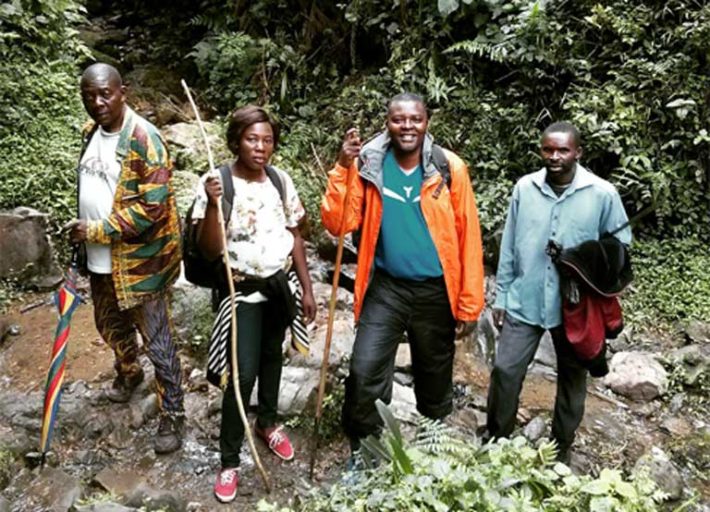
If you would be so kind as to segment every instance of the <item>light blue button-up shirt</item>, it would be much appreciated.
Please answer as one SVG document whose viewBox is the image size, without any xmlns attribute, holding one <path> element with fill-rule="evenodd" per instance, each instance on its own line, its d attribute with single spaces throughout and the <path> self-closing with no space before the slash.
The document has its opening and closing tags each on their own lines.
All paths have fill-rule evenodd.
<svg viewBox="0 0 710 512">
<path fill-rule="evenodd" d="M 610 232 L 627 222 L 627 217 L 619 195 L 614 186 L 577 164 L 575 176 L 572 182 L 559 198 L 545 180 L 546 172 L 544 168 L 521 178 L 514 187 L 502 240 L 496 282 L 497 293 L 494 308 L 501 308 L 518 320 L 548 329 L 562 324 L 560 285 L 558 272 L 545 250 L 549 240 L 555 240 L 564 248 L 570 248 L 588 240 L 596 240 L 606 232 Z M 631 241 L 631 231 L 628 226 L 614 235 L 623 243 L 628 245 Z"/>
</svg>

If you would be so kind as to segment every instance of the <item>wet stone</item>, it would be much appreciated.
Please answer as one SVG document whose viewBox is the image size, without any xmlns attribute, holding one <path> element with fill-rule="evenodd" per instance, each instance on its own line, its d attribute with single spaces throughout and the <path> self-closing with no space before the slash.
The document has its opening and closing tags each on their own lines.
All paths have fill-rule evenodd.
<svg viewBox="0 0 710 512">
<path fill-rule="evenodd" d="M 10 512 L 10 502 L 5 498 L 1 496 L 0 497 L 0 512 Z"/>
<path fill-rule="evenodd" d="M 144 485 L 137 488 L 132 495 L 127 498 L 126 505 L 151 510 L 160 510 L 166 512 L 186 512 L 186 502 L 174 492 L 156 489 Z"/>
<path fill-rule="evenodd" d="M 117 496 L 121 496 L 125 497 L 133 495 L 140 486 L 145 485 L 145 481 L 144 477 L 139 475 L 134 471 L 121 471 L 111 467 L 107 467 L 100 471 L 94 478 L 94 483 L 98 485 L 105 490 Z"/>
<path fill-rule="evenodd" d="M 544 436 L 546 429 L 546 424 L 545 419 L 541 416 L 537 416 L 526 425 L 523 430 L 523 435 L 529 440 L 533 443 Z"/>
<path fill-rule="evenodd" d="M 101 437 L 110 433 L 113 427 L 110 417 L 104 414 L 95 414 L 90 417 L 83 427 L 83 432 L 86 437 L 90 439 L 95 439 Z"/>
<path fill-rule="evenodd" d="M 650 452 L 640 458 L 634 466 L 634 474 L 644 469 L 648 470 L 651 477 L 662 491 L 668 494 L 668 498 L 673 501 L 677 500 L 682 496 L 683 488 L 683 479 L 678 469 L 665 452 L 657 447 L 653 447 Z"/>
<path fill-rule="evenodd" d="M 45 467 L 31 484 L 27 491 L 39 505 L 45 507 L 40 510 L 51 510 L 54 512 L 64 512 L 68 511 L 80 496 L 81 490 L 79 480 L 69 475 L 57 468 Z"/>
<path fill-rule="evenodd" d="M 125 506 L 117 503 L 111 502 L 106 503 L 94 504 L 85 506 L 75 507 L 76 512 L 130 512 L 139 511 L 139 509 L 134 508 Z"/>
</svg>

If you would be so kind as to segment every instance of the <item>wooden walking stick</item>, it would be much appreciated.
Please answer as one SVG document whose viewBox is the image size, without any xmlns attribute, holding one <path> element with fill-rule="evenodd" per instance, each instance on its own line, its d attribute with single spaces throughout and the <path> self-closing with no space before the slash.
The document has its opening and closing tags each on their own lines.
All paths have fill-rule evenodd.
<svg viewBox="0 0 710 512">
<path fill-rule="evenodd" d="M 345 230 L 345 209 L 347 207 L 350 190 L 350 169 L 348 169 L 346 180 L 346 191 L 344 199 L 344 205 L 338 239 L 331 295 L 329 304 L 327 328 L 322 362 L 320 372 L 320 378 L 316 406 L 316 412 L 314 422 L 314 435 L 313 448 L 311 452 L 309 478 L 313 480 L 316 459 L 320 440 L 319 431 L 326 381 L 333 330 L 335 308 L 343 254 Z"/>
<path fill-rule="evenodd" d="M 262 477 L 267 493 L 272 492 L 268 476 L 261 462 L 255 446 L 251 430 L 248 426 L 248 421 L 241 395 L 239 383 L 239 375 L 237 351 L 238 346 L 235 289 L 227 248 L 227 241 L 224 223 L 224 215 L 221 201 L 217 201 L 217 207 L 218 221 L 223 250 L 223 259 L 230 296 L 231 304 L 231 352 L 232 382 L 235 392 L 237 407 L 244 426 L 245 434 L 255 463 Z M 215 169 L 210 145 L 196 105 L 184 78 L 181 83 L 193 110 L 207 150 L 210 173 Z"/>
</svg>

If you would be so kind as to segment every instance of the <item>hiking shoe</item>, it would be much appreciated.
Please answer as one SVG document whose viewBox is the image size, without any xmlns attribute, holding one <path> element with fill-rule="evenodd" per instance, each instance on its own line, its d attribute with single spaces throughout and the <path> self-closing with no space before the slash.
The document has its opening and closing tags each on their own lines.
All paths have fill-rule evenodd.
<svg viewBox="0 0 710 512">
<path fill-rule="evenodd" d="M 161 413 L 158 429 L 154 439 L 154 451 L 158 454 L 166 454 L 175 451 L 181 447 L 182 443 L 184 423 L 184 414 L 173 414 Z"/>
<path fill-rule="evenodd" d="M 262 430 L 256 422 L 254 429 L 257 436 L 261 438 L 276 455 L 283 460 L 288 461 L 292 460 L 294 456 L 294 451 L 291 443 L 287 436 L 283 431 L 283 426 L 273 427 L 266 428 Z"/>
<path fill-rule="evenodd" d="M 223 503 L 228 503 L 234 500 L 236 496 L 239 477 L 237 468 L 222 468 L 218 474 L 214 487 L 214 493 L 217 500 Z"/>
<path fill-rule="evenodd" d="M 126 377 L 122 375 L 118 375 L 114 380 L 110 389 L 106 391 L 106 396 L 111 402 L 118 403 L 125 403 L 129 401 L 134 391 L 144 380 L 144 373 L 142 369 L 134 376 L 130 377 Z"/>
</svg>

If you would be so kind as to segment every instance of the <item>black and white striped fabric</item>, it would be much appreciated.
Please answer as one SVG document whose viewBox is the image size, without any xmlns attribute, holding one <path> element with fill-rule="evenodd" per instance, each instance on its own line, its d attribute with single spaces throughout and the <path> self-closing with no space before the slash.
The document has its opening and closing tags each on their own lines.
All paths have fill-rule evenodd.
<svg viewBox="0 0 710 512">
<path fill-rule="evenodd" d="M 207 370 L 207 378 L 209 382 L 224 389 L 228 383 L 229 373 L 228 348 L 231 341 L 231 319 L 230 315 L 231 305 L 230 297 L 228 296 L 220 303 L 213 327 L 209 346 Z M 295 271 L 289 271 L 288 276 L 289 286 L 293 291 L 296 304 L 297 314 L 290 326 L 291 334 L 291 343 L 294 348 L 304 355 L 309 355 L 309 338 L 302 312 L 302 293 Z M 238 307 L 244 296 L 241 292 L 235 292 L 235 307 Z"/>
</svg>

